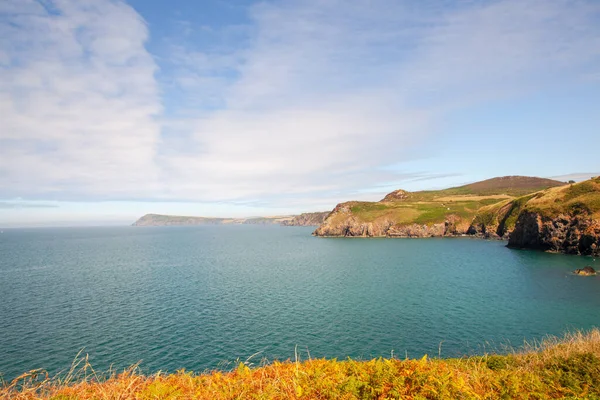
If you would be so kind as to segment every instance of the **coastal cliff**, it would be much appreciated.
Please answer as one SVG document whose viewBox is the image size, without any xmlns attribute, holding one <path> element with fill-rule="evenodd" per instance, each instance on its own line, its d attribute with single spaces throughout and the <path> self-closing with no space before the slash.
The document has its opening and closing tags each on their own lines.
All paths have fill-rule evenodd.
<svg viewBox="0 0 600 400">
<path fill-rule="evenodd" d="M 506 238 L 510 227 L 502 221 L 512 208 L 511 202 L 520 196 L 540 190 L 564 185 L 563 182 L 540 178 L 516 176 L 506 176 L 459 187 L 436 191 L 409 192 L 401 189 L 389 193 L 380 202 L 349 202 L 338 204 L 320 227 L 313 233 L 317 236 L 379 237 L 437 237 L 467 235 L 473 235 L 488 238 Z"/>
<path fill-rule="evenodd" d="M 402 190 L 397 190 L 387 195 L 380 202 L 349 202 L 338 204 L 313 234 L 317 236 L 336 237 L 442 237 L 466 235 L 490 239 L 508 240 L 508 246 L 515 248 L 528 248 L 572 254 L 600 255 L 600 178 L 593 178 L 587 181 L 569 185 L 552 180 L 524 177 L 502 177 L 461 187 L 438 191 L 418 192 L 413 193 Z"/>
<path fill-rule="evenodd" d="M 328 211 L 326 212 L 320 212 L 304 213 L 295 216 L 291 219 L 283 221 L 280 225 L 287 226 L 317 226 L 321 225 L 330 212 Z"/>
<path fill-rule="evenodd" d="M 314 232 L 314 236 L 337 237 L 403 237 L 407 238 L 414 237 L 439 237 L 466 234 L 470 225 L 468 220 L 454 214 L 445 215 L 441 222 L 425 223 L 398 221 L 393 212 L 383 217 L 365 221 L 357 210 L 363 204 L 350 203 L 340 203 L 329 215 L 323 223 Z M 401 214 L 407 210 L 400 210 Z"/>
<path fill-rule="evenodd" d="M 559 190 L 550 190 L 535 196 L 526 203 L 518 217 L 515 227 L 510 235 L 508 246 L 514 248 L 529 248 L 569 254 L 600 256 L 600 176 Z"/>
</svg>

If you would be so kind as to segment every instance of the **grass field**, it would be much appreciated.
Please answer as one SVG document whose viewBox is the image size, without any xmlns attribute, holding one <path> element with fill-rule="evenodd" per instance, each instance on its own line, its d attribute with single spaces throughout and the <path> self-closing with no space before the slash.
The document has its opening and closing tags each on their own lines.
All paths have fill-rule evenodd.
<svg viewBox="0 0 600 400">
<path fill-rule="evenodd" d="M 184 371 L 168 374 L 141 375 L 135 366 L 121 373 L 98 374 L 81 358 L 64 377 L 49 378 L 41 371 L 29 372 L 0 389 L 0 398 L 9 399 L 263 399 L 531 399 L 600 399 L 600 330 L 596 329 L 584 333 L 580 332 L 569 334 L 562 338 L 548 338 L 540 343 L 526 344 L 523 349 L 502 355 L 494 354 L 457 359 L 441 359 L 424 357 L 420 359 L 374 359 L 369 361 L 312 359 L 303 361 L 278 362 L 253 368 L 241 363 L 233 371 L 223 372 L 216 371 L 200 374 Z"/>
<path fill-rule="evenodd" d="M 568 184 L 539 178 L 517 177 L 503 177 L 481 182 L 461 187 L 435 191 L 406 192 L 400 190 L 389 194 L 380 202 L 360 202 L 354 201 L 343 203 L 350 212 L 333 212 L 322 225 L 326 236 L 330 226 L 333 232 L 345 232 L 334 228 L 341 226 L 373 223 L 383 227 L 409 225 L 413 224 L 430 226 L 452 220 L 458 228 L 458 234 L 464 234 L 472 226 L 485 226 L 488 233 L 492 232 L 501 237 L 513 230 L 520 215 L 525 211 L 535 212 L 546 218 L 554 218 L 559 215 L 575 215 L 580 214 L 595 218 L 600 218 L 600 177 L 574 184 Z"/>
</svg>

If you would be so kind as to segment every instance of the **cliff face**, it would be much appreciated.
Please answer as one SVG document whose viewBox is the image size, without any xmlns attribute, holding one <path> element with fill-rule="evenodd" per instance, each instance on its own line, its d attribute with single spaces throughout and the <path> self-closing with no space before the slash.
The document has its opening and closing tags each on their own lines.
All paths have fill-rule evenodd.
<svg viewBox="0 0 600 400">
<path fill-rule="evenodd" d="M 444 191 L 411 193 L 401 190 L 393 192 L 377 203 L 349 202 L 338 204 L 313 234 L 319 236 L 350 237 L 439 237 L 469 235 L 485 238 L 509 240 L 508 247 L 537 249 L 572 254 L 600 256 L 600 177 L 576 184 L 551 187 L 519 197 L 491 195 L 466 195 L 458 193 L 456 188 Z"/>
<path fill-rule="evenodd" d="M 508 246 L 515 248 L 528 248 L 554 252 L 562 252 L 568 254 L 600 256 L 600 221 L 592 219 L 589 215 L 575 215 L 561 214 L 553 219 L 536 212 L 525 212 L 520 215 L 515 228 L 510 236 Z"/>
<path fill-rule="evenodd" d="M 318 226 L 323 223 L 323 222 L 330 212 L 328 210 L 327 212 L 323 212 L 303 213 L 299 215 L 295 216 L 291 219 L 282 222 L 281 225 L 286 226 Z"/>
<path fill-rule="evenodd" d="M 445 216 L 443 221 L 438 223 L 402 223 L 397 222 L 390 216 L 369 221 L 361 220 L 360 214 L 353 213 L 352 208 L 352 203 L 342 203 L 335 208 L 313 234 L 317 236 L 336 237 L 386 237 L 407 238 L 453 236 L 466 234 L 469 228 L 469 222 L 462 219 L 455 215 L 451 215 Z"/>
<path fill-rule="evenodd" d="M 538 249 L 546 251 L 585 255 L 600 256 L 600 176 L 580 183 L 541 192 L 527 201 L 517 219 L 515 228 L 510 235 L 508 246 L 515 248 L 527 248 Z"/>
<path fill-rule="evenodd" d="M 317 236 L 331 236 L 354 237 L 380 237 L 385 236 L 387 231 L 392 223 L 385 220 L 376 223 L 370 222 L 361 222 L 357 216 L 353 215 L 349 204 L 343 203 L 336 206 L 319 227 L 312 233 Z"/>
</svg>

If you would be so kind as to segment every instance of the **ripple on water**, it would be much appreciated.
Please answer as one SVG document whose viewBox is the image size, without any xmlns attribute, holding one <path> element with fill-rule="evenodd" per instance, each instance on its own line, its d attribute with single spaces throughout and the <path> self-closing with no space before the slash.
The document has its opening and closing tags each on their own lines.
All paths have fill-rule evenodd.
<svg viewBox="0 0 600 400">
<path fill-rule="evenodd" d="M 249 358 L 292 359 L 296 345 L 302 357 L 370 357 L 391 355 L 419 357 L 426 353 L 444 356 L 472 354 L 509 341 L 513 344 L 575 328 L 589 328 L 599 324 L 600 277 L 581 278 L 569 274 L 573 269 L 597 263 L 591 259 L 505 249 L 503 243 L 464 239 L 382 240 L 327 239 L 310 237 L 311 228 L 291 228 L 251 226 L 210 226 L 173 228 L 84 228 L 21 230 L 7 230 L 0 239 L 0 370 L 7 379 L 32 368 L 45 368 L 52 372 L 68 369 L 76 353 L 84 347 L 96 369 L 123 368 L 141 360 L 144 371 L 191 369 L 198 371 L 231 365 L 232 360 Z"/>
</svg>

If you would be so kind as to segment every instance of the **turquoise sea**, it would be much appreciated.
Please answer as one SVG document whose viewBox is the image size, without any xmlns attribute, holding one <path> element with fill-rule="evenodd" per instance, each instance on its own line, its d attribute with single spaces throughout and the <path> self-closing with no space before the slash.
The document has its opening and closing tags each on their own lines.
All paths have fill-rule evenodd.
<svg viewBox="0 0 600 400">
<path fill-rule="evenodd" d="M 600 261 L 589 258 L 506 249 L 504 242 L 469 239 L 370 239 L 312 238 L 312 228 L 238 225 L 234 226 L 9 229 L 0 234 L 0 371 L 6 380 L 33 368 L 45 368 L 52 374 L 68 368 L 76 354 L 83 348 L 95 369 L 123 368 L 139 361 L 144 372 L 231 368 L 236 359 L 257 365 L 266 360 L 293 358 L 296 350 L 300 357 L 357 358 L 387 357 L 458 356 L 503 349 L 507 343 L 518 347 L 525 340 L 537 340 L 548 334 L 559 335 L 568 330 L 600 326 L 600 277 L 572 276 L 571 271 L 589 264 L 600 270 Z"/>
</svg>

